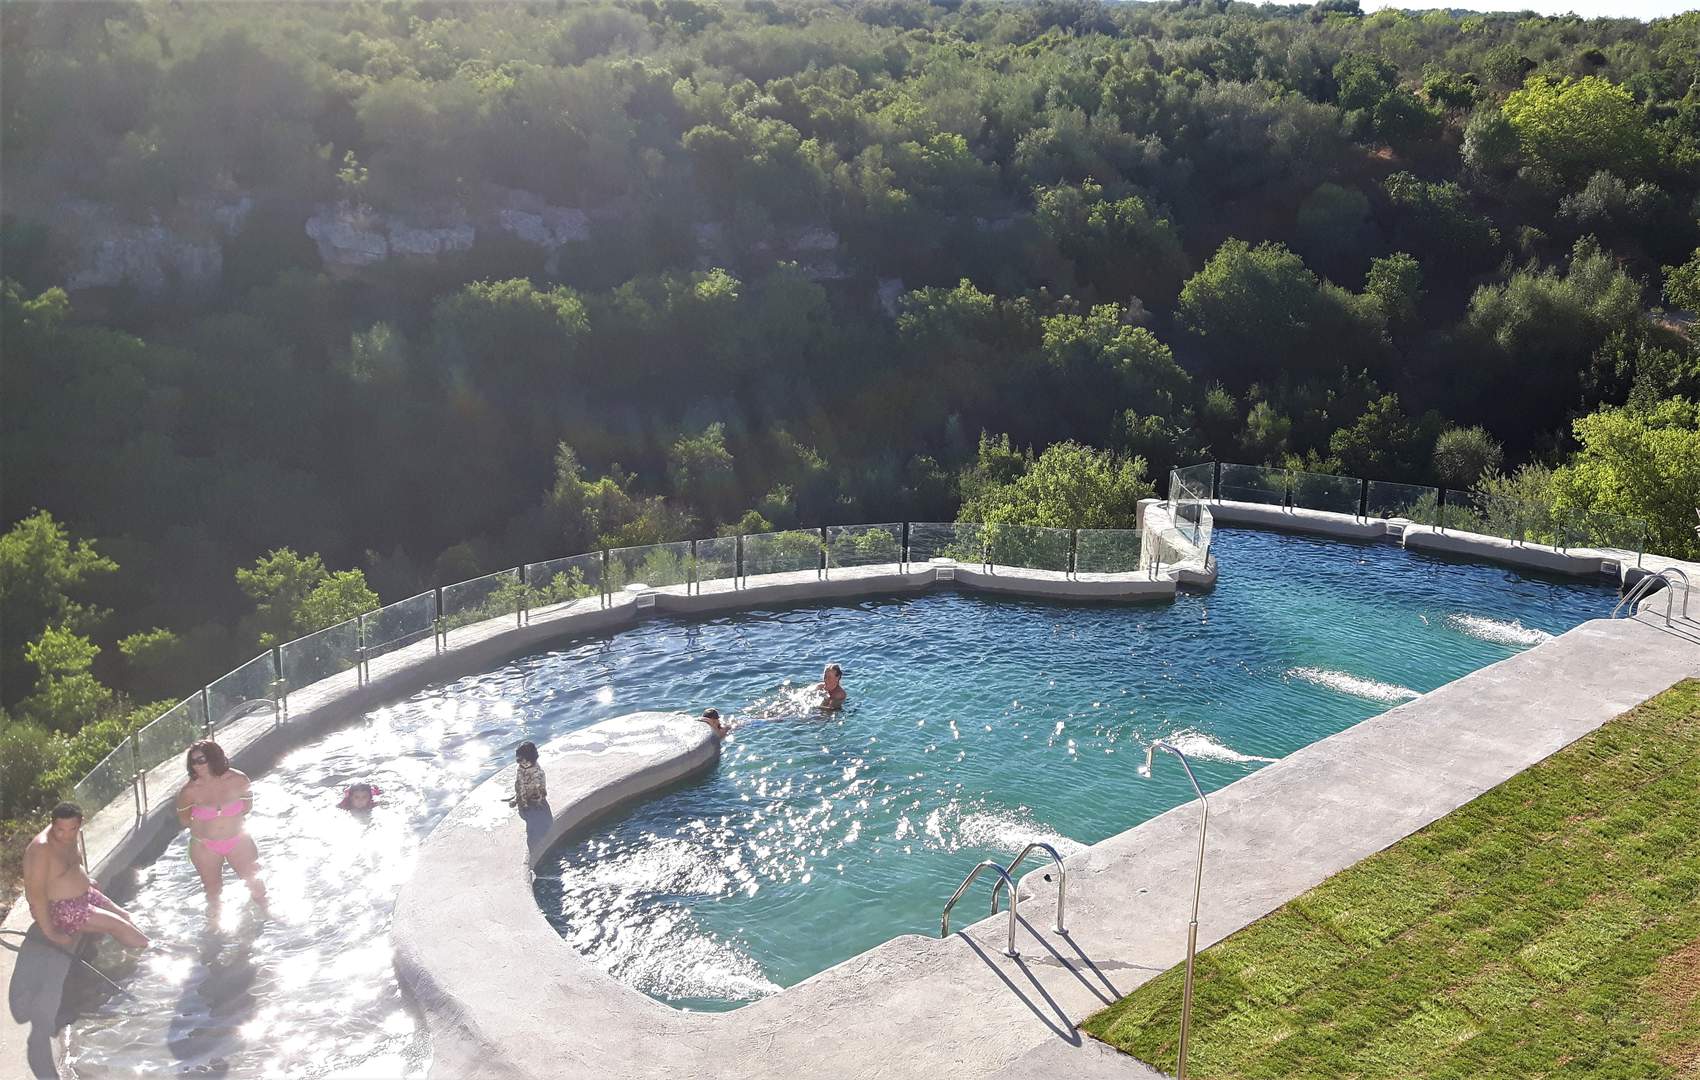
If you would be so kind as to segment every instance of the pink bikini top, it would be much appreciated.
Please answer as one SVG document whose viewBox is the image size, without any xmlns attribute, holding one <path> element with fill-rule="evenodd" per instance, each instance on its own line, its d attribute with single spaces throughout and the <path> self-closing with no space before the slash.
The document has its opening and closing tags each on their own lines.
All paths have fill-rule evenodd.
<svg viewBox="0 0 1700 1080">
<path fill-rule="evenodd" d="M 244 801 L 239 799 L 217 807 L 201 805 L 191 806 L 189 813 L 190 817 L 196 820 L 212 820 L 220 817 L 241 815 L 245 810 Z"/>
</svg>

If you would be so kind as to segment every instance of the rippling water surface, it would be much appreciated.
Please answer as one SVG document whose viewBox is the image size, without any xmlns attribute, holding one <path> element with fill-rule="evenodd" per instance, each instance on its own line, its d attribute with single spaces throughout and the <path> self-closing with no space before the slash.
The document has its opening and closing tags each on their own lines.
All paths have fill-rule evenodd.
<svg viewBox="0 0 1700 1080">
<path fill-rule="evenodd" d="M 269 920 L 244 905 L 240 884 L 228 882 L 225 926 L 209 930 L 182 834 L 142 873 L 130 907 L 159 945 L 128 970 L 108 945 L 101 958 L 132 996 L 97 1001 L 71 1031 L 72 1062 L 80 1075 L 403 1076 L 423 1073 L 425 1045 L 395 986 L 388 926 L 395 895 L 425 834 L 467 791 L 511 760 L 512 748 L 636 709 L 720 709 L 736 726 L 718 767 L 703 780 L 665 794 L 543 860 L 535 887 L 541 908 L 566 937 L 620 979 L 667 1002 L 693 1008 L 728 1009 L 784 987 L 901 933 L 936 933 L 940 906 L 972 864 L 1042 838 L 1066 851 L 1102 839 L 1184 801 L 1191 791 L 1172 761 L 1142 776 L 1145 744 L 1162 736 L 1192 755 L 1201 783 L 1217 788 L 1315 740 L 1610 610 L 1612 590 L 1368 546 L 1242 530 L 1216 531 L 1222 578 L 1215 592 L 1148 606 L 1049 605 L 947 591 L 842 606 L 745 613 L 702 622 L 651 621 L 608 639 L 581 641 L 409 697 L 295 752 L 256 782 L 255 831 L 274 899 Z M 836 717 L 809 711 L 803 689 L 829 660 L 843 663 L 850 702 Z M 334 808 L 340 786 L 359 778 L 379 784 L 382 805 L 363 821 Z M 985 910 L 983 894 L 961 908 L 966 922 Z"/>
</svg>

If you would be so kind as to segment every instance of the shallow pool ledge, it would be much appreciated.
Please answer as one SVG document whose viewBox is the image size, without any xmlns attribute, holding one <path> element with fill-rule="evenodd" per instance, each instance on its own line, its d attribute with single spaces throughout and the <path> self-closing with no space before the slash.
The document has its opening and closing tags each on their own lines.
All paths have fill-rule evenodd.
<svg viewBox="0 0 1700 1080">
<path fill-rule="evenodd" d="M 705 723 L 680 713 L 641 712 L 610 719 L 554 740 L 539 749 L 551 800 L 543 812 L 521 816 L 504 802 L 513 793 L 515 768 L 511 765 L 477 787 L 440 822 L 423 844 L 412 876 L 397 895 L 393 925 L 396 970 L 402 984 L 424 1013 L 434 1050 L 433 1077 L 532 1076 L 521 1063 L 535 1036 L 569 1025 L 593 1046 L 599 1038 L 623 1042 L 668 1035 L 681 1014 L 611 979 L 565 941 L 543 916 L 530 886 L 533 864 L 559 839 L 599 817 L 711 768 L 719 758 L 719 742 Z M 559 1075 L 543 1060 L 535 1076 Z"/>
</svg>

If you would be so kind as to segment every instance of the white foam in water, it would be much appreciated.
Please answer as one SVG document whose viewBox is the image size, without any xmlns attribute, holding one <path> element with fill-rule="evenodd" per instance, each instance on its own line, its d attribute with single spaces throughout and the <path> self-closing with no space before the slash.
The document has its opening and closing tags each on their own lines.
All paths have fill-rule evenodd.
<svg viewBox="0 0 1700 1080">
<path fill-rule="evenodd" d="M 1446 620 L 1447 626 L 1454 630 L 1479 639 L 1503 645 L 1518 647 L 1531 647 L 1552 639 L 1553 634 L 1534 628 L 1524 627 L 1518 620 L 1504 621 L 1481 616 L 1460 613 L 1449 615 Z"/>
<path fill-rule="evenodd" d="M 1192 759 L 1214 760 L 1235 763 L 1273 763 L 1279 759 L 1240 753 L 1208 735 L 1193 728 L 1184 728 L 1160 740 Z M 1138 772 L 1145 777 L 1150 775 L 1148 768 L 1143 763 L 1138 766 Z"/>
<path fill-rule="evenodd" d="M 1343 672 L 1307 666 L 1288 668 L 1286 675 L 1324 688 L 1374 701 L 1387 703 L 1413 699 L 1420 696 L 1418 692 L 1403 686 L 1359 677 Z"/>
<path fill-rule="evenodd" d="M 1028 843 L 1036 841 L 1048 843 L 1064 856 L 1082 850 L 1084 846 L 1038 821 L 1029 812 L 998 809 L 967 813 L 958 822 L 957 835 L 960 845 L 1004 850 L 1015 852 Z"/>
</svg>

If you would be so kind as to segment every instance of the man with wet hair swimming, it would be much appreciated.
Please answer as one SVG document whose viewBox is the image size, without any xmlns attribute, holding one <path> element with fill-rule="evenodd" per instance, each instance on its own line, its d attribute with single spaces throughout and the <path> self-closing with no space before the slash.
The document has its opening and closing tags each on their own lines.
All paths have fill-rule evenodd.
<svg viewBox="0 0 1700 1080">
<path fill-rule="evenodd" d="M 106 933 L 129 948 L 148 948 L 149 940 L 134 924 L 133 917 L 97 889 L 84 870 L 78 840 L 84 817 L 79 806 L 66 801 L 53 808 L 50 824 L 29 842 L 23 857 L 24 888 L 30 911 L 47 940 L 65 949 L 73 946 L 81 933 Z"/>
</svg>

